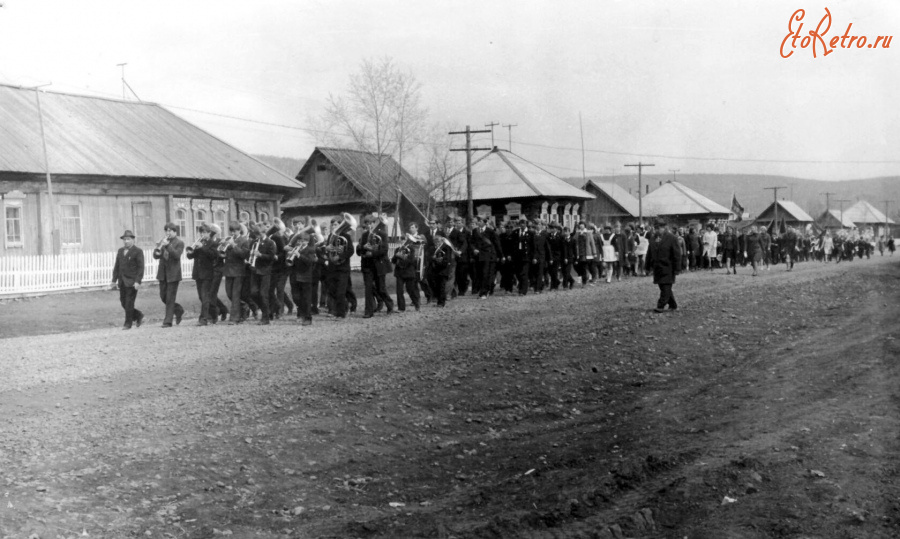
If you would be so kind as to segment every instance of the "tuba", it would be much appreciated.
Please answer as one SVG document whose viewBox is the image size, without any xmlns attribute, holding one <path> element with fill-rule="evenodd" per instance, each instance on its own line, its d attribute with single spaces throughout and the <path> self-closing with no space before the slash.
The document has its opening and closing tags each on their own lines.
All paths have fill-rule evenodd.
<svg viewBox="0 0 900 539">
<path fill-rule="evenodd" d="M 417 259 L 419 258 L 419 248 L 424 242 L 424 236 L 407 233 L 404 242 L 396 251 L 395 256 L 401 260 L 409 260 L 410 258 Z"/>
<path fill-rule="evenodd" d="M 324 250 L 329 262 L 336 264 L 341 262 L 341 256 L 348 244 L 348 240 L 341 235 L 356 228 L 358 224 L 355 218 L 350 214 L 346 212 L 342 214 L 343 222 L 333 231 L 326 245 L 325 244 Z"/>
<path fill-rule="evenodd" d="M 382 217 L 379 217 L 375 224 L 374 228 L 372 230 L 368 235 L 367 241 L 364 247 L 370 254 L 380 247 L 382 242 L 381 236 L 377 232 L 379 228 L 383 226 L 383 222 Z"/>
</svg>

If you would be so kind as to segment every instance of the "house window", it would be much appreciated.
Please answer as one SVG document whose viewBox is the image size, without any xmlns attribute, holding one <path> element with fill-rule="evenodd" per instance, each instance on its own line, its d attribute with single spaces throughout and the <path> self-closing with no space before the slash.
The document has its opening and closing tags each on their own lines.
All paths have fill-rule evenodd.
<svg viewBox="0 0 900 539">
<path fill-rule="evenodd" d="M 5 208 L 6 248 L 23 247 L 24 244 L 22 230 L 22 207 L 18 205 L 10 205 L 8 202 Z"/>
<path fill-rule="evenodd" d="M 149 202 L 142 202 L 138 203 L 133 203 L 133 224 L 136 244 L 149 244 L 153 242 L 152 233 L 152 228 L 151 205 Z"/>
<path fill-rule="evenodd" d="M 269 219 L 268 213 L 264 212 L 259 212 L 258 215 L 259 219 L 258 223 L 268 223 Z"/>
<path fill-rule="evenodd" d="M 76 204 L 62 204 L 60 207 L 62 216 L 61 243 L 66 246 L 82 245 L 82 234 L 80 209 L 80 205 Z"/>
<path fill-rule="evenodd" d="M 216 225 L 218 225 L 223 235 L 227 234 L 227 213 L 223 210 L 218 210 L 213 213 L 213 220 Z"/>
<path fill-rule="evenodd" d="M 178 229 L 177 234 L 180 237 L 184 238 L 186 233 L 187 227 L 187 210 L 181 208 L 176 210 L 175 215 L 175 221 L 174 223 Z"/>
<path fill-rule="evenodd" d="M 250 219 L 250 215 L 249 212 L 245 211 L 241 211 L 239 214 L 239 221 L 243 223 L 249 223 Z"/>
<path fill-rule="evenodd" d="M 194 210 L 194 228 L 195 238 L 199 238 L 201 236 L 200 227 L 202 224 L 206 222 L 207 216 L 207 212 L 204 210 Z"/>
</svg>

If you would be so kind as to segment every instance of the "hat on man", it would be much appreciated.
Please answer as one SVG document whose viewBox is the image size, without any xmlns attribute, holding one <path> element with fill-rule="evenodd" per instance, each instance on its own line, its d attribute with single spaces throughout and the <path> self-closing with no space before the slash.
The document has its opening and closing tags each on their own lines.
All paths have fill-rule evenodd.
<svg viewBox="0 0 900 539">
<path fill-rule="evenodd" d="M 135 239 L 135 235 L 133 234 L 131 230 L 125 230 L 123 234 L 123 235 L 119 238 L 124 240 L 127 237 L 131 237 L 129 238 Z"/>
<path fill-rule="evenodd" d="M 653 223 L 654 228 L 655 227 L 664 227 L 668 224 L 666 220 L 662 218 L 656 218 Z"/>
</svg>

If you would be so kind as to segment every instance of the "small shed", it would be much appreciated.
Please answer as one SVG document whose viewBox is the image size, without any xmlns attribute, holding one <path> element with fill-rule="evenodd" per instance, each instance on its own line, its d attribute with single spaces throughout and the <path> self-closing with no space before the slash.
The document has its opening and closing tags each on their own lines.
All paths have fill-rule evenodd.
<svg viewBox="0 0 900 539">
<path fill-rule="evenodd" d="M 582 216 L 585 221 L 592 222 L 599 226 L 608 223 L 623 223 L 637 220 L 639 216 L 639 200 L 626 190 L 614 182 L 605 182 L 588 178 L 583 184 L 582 189 L 596 197 L 592 200 L 586 200 L 583 205 Z"/>
<path fill-rule="evenodd" d="M 857 226 L 844 214 L 843 216 L 839 210 L 830 209 L 824 212 L 817 218 L 815 220 L 816 225 L 820 228 L 824 230 L 832 231 L 844 229 L 852 229 Z"/>
</svg>

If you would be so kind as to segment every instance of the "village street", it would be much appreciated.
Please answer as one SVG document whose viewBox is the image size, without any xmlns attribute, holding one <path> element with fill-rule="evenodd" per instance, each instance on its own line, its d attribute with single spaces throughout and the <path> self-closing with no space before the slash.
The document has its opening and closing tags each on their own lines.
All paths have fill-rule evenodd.
<svg viewBox="0 0 900 539">
<path fill-rule="evenodd" d="M 422 312 L 343 321 L 317 316 L 312 327 L 302 329 L 293 319 L 265 327 L 255 325 L 195 327 L 193 318 L 165 331 L 155 322 L 127 332 L 106 325 L 122 316 L 116 299 L 108 292 L 54 296 L 0 306 L 3 317 L 64 304 L 98 328 L 0 339 L 0 539 L 167 537 L 553 537 L 896 537 L 900 532 L 900 411 L 897 406 L 900 383 L 900 258 L 877 257 L 840 264 L 801 263 L 789 274 L 782 265 L 753 278 L 746 267 L 736 276 L 703 272 L 681 275 L 674 289 L 680 305 L 678 313 L 652 314 L 658 289 L 646 278 L 528 297 L 459 298 L 443 309 L 424 305 Z M 154 287 L 141 292 L 138 303 L 151 313 L 161 310 Z M 110 301 L 101 307 L 92 294 Z"/>
</svg>

